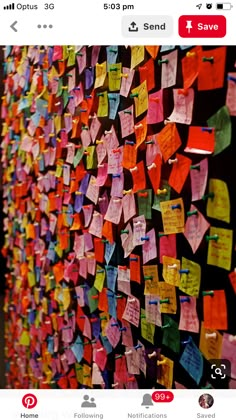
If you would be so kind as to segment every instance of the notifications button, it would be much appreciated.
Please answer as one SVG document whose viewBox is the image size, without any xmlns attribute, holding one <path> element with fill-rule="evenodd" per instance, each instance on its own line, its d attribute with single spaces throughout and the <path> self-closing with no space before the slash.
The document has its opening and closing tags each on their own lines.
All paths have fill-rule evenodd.
<svg viewBox="0 0 236 420">
<path fill-rule="evenodd" d="M 186 38 L 223 38 L 226 34 L 226 20 L 225 16 L 219 15 L 216 16 L 212 15 L 184 15 L 179 18 L 179 36 Z"/>
</svg>

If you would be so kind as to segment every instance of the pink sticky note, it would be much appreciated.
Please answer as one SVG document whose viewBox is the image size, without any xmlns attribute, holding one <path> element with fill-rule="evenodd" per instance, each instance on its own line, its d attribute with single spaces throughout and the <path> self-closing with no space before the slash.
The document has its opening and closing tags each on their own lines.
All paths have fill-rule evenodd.
<svg viewBox="0 0 236 420">
<path fill-rule="evenodd" d="M 91 175 L 89 183 L 86 194 L 86 197 L 95 204 L 97 204 L 99 195 L 99 186 L 96 185 L 96 180 L 95 176 Z"/>
<path fill-rule="evenodd" d="M 103 216 L 99 213 L 96 211 L 94 211 L 91 224 L 90 223 L 89 229 L 89 233 L 97 237 L 102 238 L 103 219 Z"/>
<path fill-rule="evenodd" d="M 133 242 L 134 246 L 143 245 L 143 241 L 140 238 L 145 236 L 146 228 L 146 220 L 144 216 L 145 215 L 142 215 L 135 218 L 133 218 Z"/>
<path fill-rule="evenodd" d="M 117 177 L 113 177 L 112 179 L 112 183 L 110 196 L 113 197 L 117 197 L 121 198 L 123 197 L 124 183 L 124 174 L 123 172 L 119 174 L 121 176 Z"/>
<path fill-rule="evenodd" d="M 104 138 L 104 142 L 107 152 L 110 150 L 115 149 L 117 149 L 119 145 L 119 142 L 117 136 L 116 131 L 113 125 L 110 130 L 106 131 L 105 132 Z"/>
<path fill-rule="evenodd" d="M 130 278 L 130 271 L 128 267 L 118 266 L 117 288 L 117 290 L 124 293 L 128 295 L 130 295 L 131 291 Z"/>
<path fill-rule="evenodd" d="M 88 147 L 90 144 L 92 140 L 91 137 L 90 131 L 88 130 L 82 130 L 81 135 L 80 134 L 82 144 L 84 148 Z"/>
<path fill-rule="evenodd" d="M 147 142 L 152 142 L 149 144 L 147 144 L 146 153 L 146 166 L 150 166 L 154 161 L 158 153 L 162 158 L 162 156 L 159 145 L 157 141 L 157 139 L 158 135 L 150 135 L 152 136 L 147 136 Z"/>
<path fill-rule="evenodd" d="M 142 248 L 143 258 L 143 264 L 145 264 L 149 261 L 156 258 L 157 257 L 156 238 L 155 231 L 153 227 L 145 236 L 146 236 L 150 239 L 148 240 L 144 240 L 144 243 Z"/>
<path fill-rule="evenodd" d="M 126 137 L 134 133 L 134 107 L 132 104 L 131 106 L 119 112 L 119 114 L 121 129 L 122 138 Z"/>
<path fill-rule="evenodd" d="M 123 229 L 127 232 L 121 233 L 121 238 L 122 246 L 124 250 L 124 258 L 127 258 L 132 252 L 134 248 L 133 241 L 133 234 L 132 229 L 130 223 Z"/>
<path fill-rule="evenodd" d="M 197 211 L 197 214 L 194 214 L 187 217 L 187 222 L 186 220 L 184 235 L 188 241 L 192 249 L 193 253 L 195 253 L 199 247 L 204 236 L 207 230 L 209 229 L 210 225 L 204 217 L 194 205 L 192 204 L 190 208 L 190 212 Z"/>
<path fill-rule="evenodd" d="M 122 345 L 126 346 L 133 347 L 133 338 L 132 333 L 131 326 L 129 322 L 123 319 L 122 322 L 122 327 L 127 329 L 123 330 L 125 331 L 122 331 Z"/>
<path fill-rule="evenodd" d="M 106 213 L 104 219 L 110 221 L 110 222 L 115 224 L 118 225 L 120 221 L 122 212 L 122 199 L 118 197 L 112 197 L 110 200 L 108 208 Z"/>
<path fill-rule="evenodd" d="M 228 84 L 227 88 L 226 105 L 231 116 L 236 116 L 236 72 L 230 72 L 232 73 L 228 73 Z"/>
<path fill-rule="evenodd" d="M 162 122 L 164 120 L 163 111 L 163 91 L 162 89 L 158 91 L 151 94 L 149 94 L 148 102 L 147 123 L 148 124 L 154 124 Z"/>
<path fill-rule="evenodd" d="M 186 296 L 180 296 L 180 313 L 179 330 L 190 331 L 188 332 L 198 333 L 199 331 L 199 321 L 196 309 L 196 297 L 192 297 L 188 296 L 186 299 Z"/>
<path fill-rule="evenodd" d="M 104 141 L 104 136 L 102 136 L 101 141 L 96 147 L 96 151 L 98 164 L 102 164 L 105 159 L 107 155 L 107 150 Z"/>
<path fill-rule="evenodd" d="M 128 194 L 124 195 L 122 200 L 124 219 L 124 223 L 125 223 L 136 215 L 136 207 L 135 198 L 133 193 Z"/>
<path fill-rule="evenodd" d="M 161 64 L 161 87 L 163 88 L 167 88 L 175 85 L 176 83 L 177 69 L 178 51 L 177 49 L 172 52 L 168 54 L 162 56 L 162 61 L 166 61 Z"/>
<path fill-rule="evenodd" d="M 79 50 L 80 54 L 77 55 L 76 58 L 77 56 L 77 61 L 79 73 L 80 74 L 82 73 L 86 66 L 86 47 L 84 47 Z"/>
<path fill-rule="evenodd" d="M 174 109 L 172 113 L 168 118 L 168 120 L 177 123 L 190 125 L 192 121 L 192 117 L 194 100 L 194 89 L 190 88 L 186 90 L 182 89 L 175 89 L 173 90 L 174 98 Z"/>
<path fill-rule="evenodd" d="M 75 251 L 76 258 L 80 259 L 79 258 L 84 256 L 84 251 L 85 253 L 84 246 L 84 236 L 82 235 L 78 235 L 76 232 L 75 235 L 73 250 Z"/>
<path fill-rule="evenodd" d="M 223 335 L 222 347 L 221 358 L 229 360 L 231 364 L 231 377 L 232 379 L 236 379 L 236 337 L 229 334 L 225 333 Z"/>
<path fill-rule="evenodd" d="M 99 187 L 104 185 L 106 181 L 107 177 L 108 168 L 108 164 L 107 163 L 103 163 L 103 164 L 98 165 L 98 169 L 96 181 L 96 185 L 99 186 Z"/>
<path fill-rule="evenodd" d="M 127 300 L 127 302 L 124 313 L 122 317 L 123 319 L 136 326 L 137 327 L 139 326 L 140 316 L 140 303 L 139 299 L 131 295 L 130 295 Z"/>
<path fill-rule="evenodd" d="M 108 152 L 108 173 L 111 174 L 119 174 L 123 172 L 123 168 L 122 164 L 123 160 L 123 146 L 120 147 L 116 149 L 110 149 Z"/>
<path fill-rule="evenodd" d="M 176 247 L 176 236 L 175 234 L 171 234 L 169 235 L 162 236 L 160 237 L 159 248 L 159 252 L 160 262 L 163 263 L 163 256 L 166 256 L 171 257 L 176 259 L 177 254 Z"/>
<path fill-rule="evenodd" d="M 191 169 L 190 174 L 191 179 L 192 197 L 192 201 L 196 201 L 201 199 L 205 192 L 206 187 L 207 183 L 208 173 L 208 159 L 206 158 L 199 163 L 195 165 L 195 169 Z"/>
<path fill-rule="evenodd" d="M 123 67 L 122 70 L 123 75 L 122 78 L 121 84 L 120 95 L 127 97 L 130 91 L 131 86 L 133 81 L 134 73 L 135 75 L 135 70 L 129 68 Z"/>
<path fill-rule="evenodd" d="M 90 135 L 93 143 L 94 143 L 96 139 L 97 140 L 98 133 L 100 129 L 101 125 L 101 124 L 98 118 L 94 117 L 96 118 L 92 118 L 92 121 L 90 127 Z"/>
<path fill-rule="evenodd" d="M 162 326 L 161 312 L 160 303 L 158 299 L 158 296 L 152 295 L 145 295 L 145 309 L 146 321 L 152 324 L 156 325 L 160 327 Z M 149 302 L 151 300 L 156 300 L 159 302 L 158 303 L 154 305 L 150 305 Z"/>
<path fill-rule="evenodd" d="M 90 205 L 86 205 L 82 207 L 84 218 L 84 227 L 87 227 L 89 224 L 90 223 L 93 211 L 93 206 L 91 203 Z"/>
<path fill-rule="evenodd" d="M 119 326 L 117 326 L 117 321 L 113 318 L 111 318 L 106 328 L 106 335 L 109 341 L 113 348 L 114 348 L 118 345 L 121 335 L 121 333 L 119 329 Z"/>
</svg>

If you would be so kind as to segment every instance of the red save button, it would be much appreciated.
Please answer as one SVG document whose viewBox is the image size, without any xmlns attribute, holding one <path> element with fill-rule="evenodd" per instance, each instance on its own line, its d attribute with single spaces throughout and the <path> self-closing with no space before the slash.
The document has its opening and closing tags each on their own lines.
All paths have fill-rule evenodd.
<svg viewBox="0 0 236 420">
<path fill-rule="evenodd" d="M 226 34 L 226 20 L 225 16 L 219 15 L 216 16 L 212 15 L 208 16 L 208 15 L 184 15 L 179 18 L 179 35 L 184 38 L 223 38 Z"/>
</svg>

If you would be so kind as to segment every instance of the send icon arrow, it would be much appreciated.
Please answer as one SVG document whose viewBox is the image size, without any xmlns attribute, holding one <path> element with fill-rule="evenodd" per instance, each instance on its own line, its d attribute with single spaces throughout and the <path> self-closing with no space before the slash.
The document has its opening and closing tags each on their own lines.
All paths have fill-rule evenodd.
<svg viewBox="0 0 236 420">
<path fill-rule="evenodd" d="M 139 29 L 138 28 L 137 24 L 134 22 L 132 22 L 129 27 L 129 29 L 128 27 L 129 32 L 138 32 Z"/>
</svg>

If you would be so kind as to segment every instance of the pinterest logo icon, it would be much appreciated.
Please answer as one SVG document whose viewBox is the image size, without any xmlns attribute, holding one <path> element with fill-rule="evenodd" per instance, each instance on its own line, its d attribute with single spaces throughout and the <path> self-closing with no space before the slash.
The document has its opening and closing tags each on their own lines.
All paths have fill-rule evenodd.
<svg viewBox="0 0 236 420">
<path fill-rule="evenodd" d="M 35 395 L 29 393 L 29 394 L 24 395 L 24 397 L 22 399 L 22 403 L 25 408 L 30 409 L 34 408 L 37 404 L 37 399 Z"/>
</svg>

